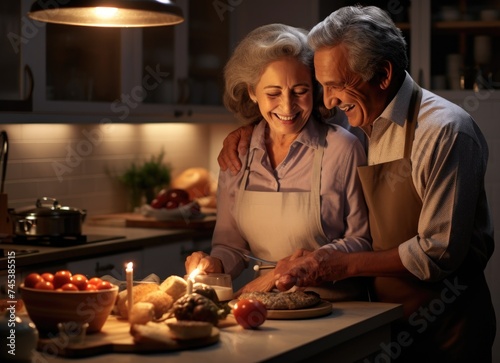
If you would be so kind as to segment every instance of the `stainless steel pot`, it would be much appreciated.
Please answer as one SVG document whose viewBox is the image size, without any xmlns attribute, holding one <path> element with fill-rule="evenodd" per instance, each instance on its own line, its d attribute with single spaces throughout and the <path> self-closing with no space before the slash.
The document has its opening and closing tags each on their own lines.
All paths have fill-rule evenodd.
<svg viewBox="0 0 500 363">
<path fill-rule="evenodd" d="M 14 226 L 14 234 L 24 236 L 35 236 L 39 237 L 52 236 L 63 237 L 68 236 L 79 236 L 82 232 L 82 225 L 86 216 L 86 210 L 69 207 L 60 205 L 56 199 L 44 197 L 37 200 L 35 208 L 28 207 L 16 210 L 10 212 Z"/>
</svg>

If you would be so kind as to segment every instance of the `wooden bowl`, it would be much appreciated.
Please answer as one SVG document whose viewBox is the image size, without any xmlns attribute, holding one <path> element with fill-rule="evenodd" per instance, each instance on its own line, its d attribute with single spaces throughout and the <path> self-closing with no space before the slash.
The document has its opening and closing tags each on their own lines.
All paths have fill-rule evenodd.
<svg viewBox="0 0 500 363">
<path fill-rule="evenodd" d="M 20 290 L 28 315 L 35 325 L 41 335 L 58 334 L 58 323 L 69 322 L 74 322 L 77 324 L 83 324 L 88 323 L 87 333 L 94 333 L 100 331 L 111 312 L 114 306 L 118 293 L 118 287 L 114 286 L 110 289 L 94 291 L 61 291 L 43 290 L 25 287 L 21 285 Z"/>
</svg>

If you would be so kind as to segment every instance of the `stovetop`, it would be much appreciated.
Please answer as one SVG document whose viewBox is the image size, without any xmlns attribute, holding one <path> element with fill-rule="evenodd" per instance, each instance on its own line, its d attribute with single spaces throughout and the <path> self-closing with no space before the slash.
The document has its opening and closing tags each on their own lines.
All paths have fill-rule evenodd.
<svg viewBox="0 0 500 363">
<path fill-rule="evenodd" d="M 103 242 L 112 240 L 125 238 L 124 236 L 104 235 L 79 235 L 81 236 L 67 237 L 34 237 L 16 236 L 8 239 L 0 239 L 0 259 L 10 258 L 14 254 L 18 256 L 22 255 L 35 254 L 41 251 L 35 247 L 49 246 L 56 247 L 61 247 L 61 248 L 87 244 Z"/>
<path fill-rule="evenodd" d="M 96 235 L 90 234 L 88 235 L 66 236 L 46 236 L 42 237 L 38 236 L 14 236 L 8 240 L 4 240 L 0 241 L 0 248 L 7 250 L 7 246 L 14 248 L 18 251 L 26 251 L 26 253 L 32 253 L 39 251 L 31 249 L 22 250 L 16 248 L 23 246 L 40 246 L 63 247 L 69 247 L 78 245 L 82 245 L 107 241 L 125 238 L 124 236 L 112 235 Z"/>
</svg>

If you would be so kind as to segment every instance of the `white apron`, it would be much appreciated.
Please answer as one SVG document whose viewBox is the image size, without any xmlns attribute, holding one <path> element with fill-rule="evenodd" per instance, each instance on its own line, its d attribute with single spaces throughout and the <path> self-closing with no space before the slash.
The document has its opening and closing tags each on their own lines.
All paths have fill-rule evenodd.
<svg viewBox="0 0 500 363">
<path fill-rule="evenodd" d="M 314 250 L 330 242 L 322 229 L 320 196 L 321 180 L 321 168 L 327 130 L 327 125 L 320 125 L 318 145 L 314 158 L 311 185 L 311 191 L 295 192 L 273 192 L 251 191 L 245 190 L 249 175 L 253 152 L 249 155 L 236 200 L 235 211 L 237 224 L 244 239 L 248 242 L 252 254 L 256 257 L 268 260 L 278 260 L 288 256 L 300 248 Z M 307 289 L 316 291 L 325 299 L 331 300 L 364 299 L 365 289 L 350 279 L 334 284 L 336 292 L 332 295 L 333 283 L 325 283 L 326 289 L 322 287 Z M 348 293 L 343 285 L 348 285 Z M 265 273 L 273 270 L 265 270 L 260 273 Z"/>
</svg>

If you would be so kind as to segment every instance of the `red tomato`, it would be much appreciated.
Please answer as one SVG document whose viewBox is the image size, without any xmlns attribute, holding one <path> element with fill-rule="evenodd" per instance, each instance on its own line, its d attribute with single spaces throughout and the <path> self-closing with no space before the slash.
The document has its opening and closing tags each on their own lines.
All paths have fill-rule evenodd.
<svg viewBox="0 0 500 363">
<path fill-rule="evenodd" d="M 103 280 L 102 282 L 97 285 L 96 284 L 96 289 L 99 290 L 111 289 L 113 286 L 110 282 L 106 281 Z"/>
<path fill-rule="evenodd" d="M 55 273 L 54 276 L 53 284 L 56 289 L 63 286 L 64 284 L 71 283 L 71 279 L 72 275 L 70 271 L 64 270 L 60 270 Z"/>
<path fill-rule="evenodd" d="M 67 283 L 61 286 L 61 290 L 66 291 L 79 291 L 79 289 L 75 284 L 71 283 Z"/>
<path fill-rule="evenodd" d="M 54 290 L 54 286 L 51 282 L 42 280 L 43 281 L 38 282 L 35 287 L 36 289 L 47 290 Z"/>
<path fill-rule="evenodd" d="M 96 286 L 101 282 L 102 282 L 102 279 L 101 279 L 97 277 L 94 277 L 90 279 L 89 278 L 88 283 Z"/>
<path fill-rule="evenodd" d="M 90 283 L 87 283 L 87 284 L 84 290 L 87 291 L 97 291 L 97 287 L 94 285 Z"/>
<path fill-rule="evenodd" d="M 36 288 L 34 287 L 38 284 L 37 283 L 44 281 L 44 280 L 41 275 L 40 275 L 37 273 L 29 273 L 31 274 L 27 275 L 24 281 L 24 286 L 30 288 Z"/>
<path fill-rule="evenodd" d="M 232 310 L 234 316 L 239 325 L 246 329 L 256 328 L 264 323 L 267 317 L 267 310 L 265 306 L 260 301 L 251 299 L 242 299 L 237 302 Z"/>
<path fill-rule="evenodd" d="M 46 281 L 52 282 L 53 284 L 54 277 L 55 276 L 51 273 L 46 272 L 46 273 L 41 274 L 41 277 Z"/>
<path fill-rule="evenodd" d="M 88 282 L 88 280 L 86 276 L 82 274 L 76 274 L 71 277 L 71 282 L 75 285 L 76 285 L 79 290 L 85 290 Z"/>
</svg>

